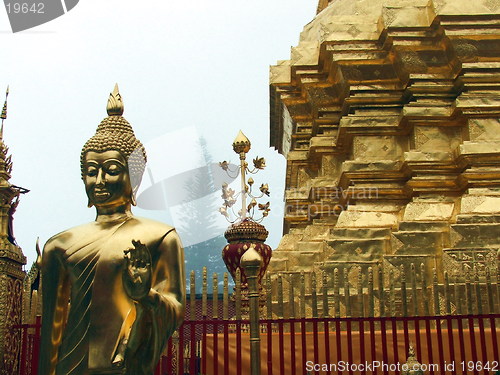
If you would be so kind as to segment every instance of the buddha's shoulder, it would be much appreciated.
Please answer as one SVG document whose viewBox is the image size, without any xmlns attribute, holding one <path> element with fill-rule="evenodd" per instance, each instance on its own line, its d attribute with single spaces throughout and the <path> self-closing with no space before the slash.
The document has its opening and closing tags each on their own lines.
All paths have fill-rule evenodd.
<svg viewBox="0 0 500 375">
<path fill-rule="evenodd" d="M 150 233 L 156 233 L 162 236 L 169 232 L 175 231 L 174 227 L 162 222 L 142 217 L 134 216 L 129 222 L 132 226 L 136 227 L 140 230 Z"/>
<path fill-rule="evenodd" d="M 134 216 L 134 218 L 127 223 L 133 228 L 122 228 L 126 230 L 130 229 L 129 233 L 133 238 L 141 239 L 152 248 L 158 247 L 161 242 L 168 247 L 178 248 L 183 246 L 182 245 L 178 235 L 173 226 L 154 220 L 149 219 L 142 217 Z"/>
<path fill-rule="evenodd" d="M 140 238 L 144 236 L 154 241 L 155 240 L 165 238 L 173 238 L 178 236 L 174 227 L 165 223 L 150 219 L 141 217 L 134 216 L 134 218 L 127 223 L 134 228 L 130 232 L 136 232 L 141 234 Z M 123 229 L 127 230 L 130 228 L 125 228 Z"/>
<path fill-rule="evenodd" d="M 72 238 L 80 237 L 86 233 L 90 232 L 95 225 L 95 222 L 91 222 L 84 224 L 73 227 L 60 232 L 54 235 L 45 242 L 44 251 L 48 251 L 56 249 L 61 247 L 68 243 Z"/>
</svg>

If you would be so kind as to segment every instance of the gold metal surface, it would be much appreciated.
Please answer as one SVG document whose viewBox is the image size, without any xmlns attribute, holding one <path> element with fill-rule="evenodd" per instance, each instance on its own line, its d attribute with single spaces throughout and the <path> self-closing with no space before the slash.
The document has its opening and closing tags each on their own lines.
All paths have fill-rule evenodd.
<svg viewBox="0 0 500 375">
<path fill-rule="evenodd" d="M 222 197 L 224 202 L 223 206 L 219 208 L 219 212 L 231 223 L 244 220 L 248 217 L 257 222 L 261 222 L 264 218 L 268 216 L 270 209 L 270 202 L 263 204 L 257 202 L 257 200 L 265 196 L 269 197 L 270 195 L 268 183 L 263 184 L 259 187 L 260 195 L 254 195 L 252 189 L 255 182 L 252 177 L 246 178 L 248 174 L 255 174 L 266 167 L 266 162 L 264 158 L 257 156 L 253 161 L 253 169 L 249 169 L 246 159 L 246 154 L 250 151 L 251 145 L 250 141 L 240 130 L 232 145 L 235 152 L 239 155 L 240 163 L 237 171 L 231 170 L 227 161 L 220 162 L 219 165 L 228 175 L 235 178 L 239 173 L 240 177 L 241 190 L 237 193 L 225 183 L 222 186 Z M 233 207 L 239 198 L 241 204 L 241 208 L 236 214 Z M 255 219 L 255 208 L 256 206 L 263 216 L 258 219 Z M 231 220 L 231 216 L 236 216 L 236 220 Z M 247 198 L 250 198 L 250 202 L 247 206 Z M 235 172 L 235 177 L 230 174 Z"/>
<path fill-rule="evenodd" d="M 122 116 L 123 106 L 117 85 L 108 102 L 108 117 L 101 122 L 95 134 L 84 146 L 81 157 L 82 176 L 90 206 L 95 206 L 97 213 L 95 221 L 66 230 L 50 238 L 45 245 L 42 258 L 43 292 L 43 315 L 40 365 L 38 374 L 44 375 L 125 374 L 133 375 L 152 374 L 169 337 L 182 322 L 184 316 L 185 290 L 184 263 L 182 246 L 175 229 L 165 224 L 134 216 L 130 210 L 144 170 L 146 157 L 142 144 L 137 140 L 129 123 Z"/>
<path fill-rule="evenodd" d="M 6 90 L 5 100 L 0 117 L 1 121 L 0 134 L 0 138 L 3 138 L 3 135 L 4 121 L 7 117 L 7 100 L 9 93 L 9 85 Z"/>
<path fill-rule="evenodd" d="M 0 116 L 1 120 L 0 137 L 0 195 L 1 199 L 0 206 L 0 374 L 13 374 L 18 372 L 19 358 L 19 353 L 21 342 L 19 330 L 12 329 L 12 326 L 20 324 L 24 305 L 27 301 L 22 298 L 23 280 L 26 276 L 22 266 L 26 264 L 26 258 L 21 249 L 16 243 L 13 231 L 13 216 L 19 203 L 20 194 L 23 194 L 29 190 L 10 184 L 11 173 L 13 166 L 9 150 L 3 139 L 3 131 L 4 121 L 7 117 L 7 99 L 10 89 L 7 87 L 4 105 Z"/>
<path fill-rule="evenodd" d="M 500 31 L 492 26 L 500 15 L 499 0 L 476 2 L 464 0 L 417 1 L 365 0 L 341 1 L 318 0 L 317 15 L 303 27 L 297 46 L 292 47 L 289 59 L 280 61 L 270 68 L 270 142 L 287 160 L 285 191 L 284 237 L 274 253 L 268 270 L 272 272 L 329 272 L 359 266 L 365 275 L 369 267 L 384 269 L 384 279 L 374 278 L 374 291 L 389 290 L 389 271 L 393 268 L 393 281 L 398 282 L 405 273 L 408 296 L 413 294 L 413 284 L 426 279 L 430 287 L 432 267 L 437 269 L 437 283 L 443 283 L 445 270 L 453 278 L 456 270 L 462 277 L 476 268 L 480 284 L 484 282 L 488 271 L 492 275 L 500 271 L 498 252 L 500 197 L 498 189 L 500 161 L 500 117 L 497 73 L 491 69 L 500 63 L 500 56 L 491 56 L 491 47 L 500 45 Z M 425 292 L 418 291 L 419 313 L 427 311 L 434 298 L 429 287 Z M 468 311 L 469 296 L 464 294 L 461 309 Z M 414 306 L 409 302 L 408 314 L 416 314 Z M 411 272 L 411 263 L 425 266 Z M 357 275 L 350 272 L 349 283 Z"/>
<path fill-rule="evenodd" d="M 248 138 L 244 135 L 242 131 L 240 130 L 237 136 L 233 142 L 233 150 L 238 154 L 244 153 L 248 153 L 251 147 L 251 144 Z"/>
<path fill-rule="evenodd" d="M 261 256 L 252 245 L 241 257 L 241 266 L 244 270 L 248 281 L 250 311 L 250 346 L 251 354 L 250 358 L 251 364 L 251 375 L 259 375 L 261 362 L 260 359 L 260 342 L 259 319 L 259 291 L 257 279 L 263 261 Z"/>
</svg>

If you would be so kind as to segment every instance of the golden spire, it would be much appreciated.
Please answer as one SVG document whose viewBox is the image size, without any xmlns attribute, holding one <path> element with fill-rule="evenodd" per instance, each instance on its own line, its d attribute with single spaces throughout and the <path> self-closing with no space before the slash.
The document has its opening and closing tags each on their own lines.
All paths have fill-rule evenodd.
<svg viewBox="0 0 500 375">
<path fill-rule="evenodd" d="M 0 138 L 3 138 L 3 131 L 4 121 L 7 117 L 7 99 L 9 92 L 9 86 L 7 86 L 6 94 L 5 99 L 4 105 L 0 116 L 1 120 L 2 120 L 0 130 Z"/>
<path fill-rule="evenodd" d="M 250 149 L 251 145 L 251 144 L 248 138 L 244 135 L 242 131 L 240 130 L 232 145 L 235 152 L 239 154 L 244 153 L 248 153 Z"/>
<path fill-rule="evenodd" d="M 108 116 L 122 116 L 124 109 L 124 107 L 122 99 L 120 93 L 119 94 L 118 84 L 116 83 L 113 91 L 110 95 L 108 99 L 107 106 L 107 110 Z"/>
</svg>

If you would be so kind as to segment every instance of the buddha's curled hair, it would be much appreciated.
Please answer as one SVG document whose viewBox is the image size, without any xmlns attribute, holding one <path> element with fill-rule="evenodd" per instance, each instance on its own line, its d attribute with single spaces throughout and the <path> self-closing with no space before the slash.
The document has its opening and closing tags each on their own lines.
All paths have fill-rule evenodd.
<svg viewBox="0 0 500 375">
<path fill-rule="evenodd" d="M 129 172 L 131 185 L 134 191 L 138 188 L 141 182 L 147 159 L 145 148 L 142 144 L 136 137 L 130 124 L 126 119 L 121 116 L 107 116 L 99 125 L 94 136 L 91 137 L 85 144 L 82 149 L 80 158 L 82 178 L 84 177 L 84 160 L 86 153 L 90 151 L 99 152 L 112 151 L 110 150 L 118 151 L 124 156 L 127 161 Z"/>
</svg>

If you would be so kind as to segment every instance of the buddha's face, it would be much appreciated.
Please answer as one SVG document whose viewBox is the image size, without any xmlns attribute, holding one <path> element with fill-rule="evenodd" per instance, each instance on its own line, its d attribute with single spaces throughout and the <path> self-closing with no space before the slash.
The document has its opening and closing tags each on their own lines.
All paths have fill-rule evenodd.
<svg viewBox="0 0 500 375">
<path fill-rule="evenodd" d="M 89 151 L 86 155 L 84 161 L 84 174 L 83 178 L 89 203 L 97 207 L 110 208 L 115 206 L 117 207 L 131 202 L 132 191 L 126 159 L 119 151 L 109 150 L 111 151 L 99 152 Z"/>
</svg>

